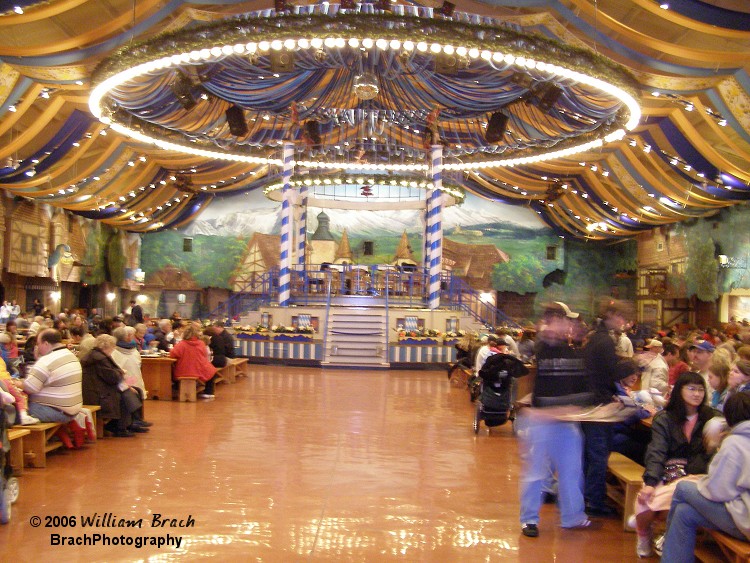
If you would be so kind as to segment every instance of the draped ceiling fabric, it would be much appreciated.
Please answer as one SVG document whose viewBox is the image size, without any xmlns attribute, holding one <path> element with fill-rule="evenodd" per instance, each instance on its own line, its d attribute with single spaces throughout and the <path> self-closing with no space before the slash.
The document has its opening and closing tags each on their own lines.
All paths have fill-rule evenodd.
<svg viewBox="0 0 750 563">
<path fill-rule="evenodd" d="M 487 199 L 534 208 L 559 235 L 602 239 L 623 237 L 664 224 L 707 215 L 750 199 L 750 7 L 742 0 L 679 0 L 666 11 L 654 0 L 454 0 L 458 11 L 490 17 L 509 26 L 597 52 L 627 68 L 637 78 L 643 114 L 639 126 L 620 141 L 575 156 L 525 166 L 486 168 L 459 176 L 464 189 Z M 214 198 L 264 187 L 279 178 L 279 167 L 209 159 L 159 149 L 118 135 L 90 115 L 88 101 L 94 68 L 117 50 L 141 40 L 256 11 L 273 12 L 271 2 L 223 0 L 214 4 L 183 0 L 56 0 L 41 2 L 0 2 L 0 186 L 12 195 L 39 200 L 138 233 L 179 226 L 193 219 Z M 392 103 L 387 107 L 360 103 L 357 116 L 350 99 L 352 72 L 319 85 L 319 69 L 329 63 L 302 53 L 295 62 L 301 72 L 284 74 L 256 91 L 238 87 L 237 79 L 258 61 L 237 58 L 209 68 L 210 80 L 195 76 L 210 97 L 196 117 L 165 96 L 172 90 L 144 79 L 141 91 L 118 92 L 120 105 L 168 127 L 182 128 L 188 120 L 196 139 L 225 127 L 225 106 L 211 102 L 212 96 L 237 104 L 261 119 L 248 122 L 252 143 L 269 145 L 288 137 L 290 103 L 314 82 L 326 99 L 303 100 L 300 117 L 319 119 L 324 137 L 365 121 L 364 112 L 382 117 L 369 128 L 398 127 L 398 96 L 417 104 L 427 93 L 443 105 L 441 132 L 447 158 L 467 156 L 466 138 L 483 136 L 473 125 L 486 122 L 500 98 L 516 96 L 506 74 L 477 77 L 477 83 L 453 78 L 419 82 L 400 80 L 393 57 L 367 61 L 392 81 L 381 85 Z M 511 140 L 485 150 L 489 154 L 554 143 L 545 115 L 536 106 L 521 104 L 510 121 Z M 609 120 L 617 107 L 585 106 L 582 95 L 564 87 L 559 103 L 572 131 Z M 425 125 L 430 108 L 409 117 Z M 442 2 L 420 2 L 417 7 L 439 9 Z M 407 158 L 402 153 L 387 158 Z"/>
</svg>

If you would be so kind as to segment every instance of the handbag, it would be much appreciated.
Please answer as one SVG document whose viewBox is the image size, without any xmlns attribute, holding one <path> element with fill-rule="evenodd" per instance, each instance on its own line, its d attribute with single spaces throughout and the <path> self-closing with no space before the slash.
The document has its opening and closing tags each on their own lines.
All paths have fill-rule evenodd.
<svg viewBox="0 0 750 563">
<path fill-rule="evenodd" d="M 662 480 L 664 484 L 668 484 L 687 475 L 686 469 L 687 461 L 686 459 L 670 459 L 665 462 L 665 465 Z"/>
<path fill-rule="evenodd" d="M 134 412 L 138 411 L 142 407 L 142 403 L 137 393 L 136 393 L 130 388 L 122 392 L 123 403 L 128 413 L 132 414 Z"/>
</svg>

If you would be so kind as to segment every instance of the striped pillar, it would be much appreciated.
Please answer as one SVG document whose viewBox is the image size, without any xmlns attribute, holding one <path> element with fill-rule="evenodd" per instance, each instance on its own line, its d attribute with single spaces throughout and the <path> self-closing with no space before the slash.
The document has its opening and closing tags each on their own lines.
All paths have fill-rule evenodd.
<svg viewBox="0 0 750 563">
<path fill-rule="evenodd" d="M 304 272 L 306 263 L 306 242 L 307 220 L 308 190 L 308 186 L 304 185 L 300 187 L 299 194 L 299 199 L 300 211 L 298 227 L 297 248 L 297 263 L 299 267 L 298 269 L 300 272 Z"/>
<path fill-rule="evenodd" d="M 282 174 L 283 178 L 281 220 L 280 265 L 279 294 L 279 305 L 283 307 L 289 306 L 291 295 L 292 222 L 292 209 L 291 205 L 292 191 L 290 184 L 293 168 L 294 147 L 292 143 L 284 143 L 282 152 L 283 168 Z"/>
<path fill-rule="evenodd" d="M 430 248 L 429 253 L 430 260 L 429 265 L 428 308 L 435 309 L 440 306 L 440 279 L 442 267 L 442 224 L 441 220 L 442 210 L 442 145 L 432 145 L 431 150 L 431 168 L 433 187 L 429 196 L 427 210 L 427 220 L 428 240 Z"/>
</svg>

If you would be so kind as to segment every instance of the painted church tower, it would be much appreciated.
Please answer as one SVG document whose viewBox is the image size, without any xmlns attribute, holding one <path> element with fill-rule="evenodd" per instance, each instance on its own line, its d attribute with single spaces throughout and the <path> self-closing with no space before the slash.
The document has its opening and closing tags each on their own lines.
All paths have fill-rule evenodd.
<svg viewBox="0 0 750 563">
<path fill-rule="evenodd" d="M 334 263 L 338 246 L 337 242 L 330 231 L 330 217 L 322 210 L 317 216 L 318 225 L 316 230 L 309 239 L 310 257 L 310 262 L 313 266 L 325 263 Z"/>
</svg>

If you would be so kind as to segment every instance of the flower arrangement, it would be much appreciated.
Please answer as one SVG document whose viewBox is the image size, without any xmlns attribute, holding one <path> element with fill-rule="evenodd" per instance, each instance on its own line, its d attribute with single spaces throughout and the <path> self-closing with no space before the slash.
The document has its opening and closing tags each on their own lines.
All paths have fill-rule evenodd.
<svg viewBox="0 0 750 563">
<path fill-rule="evenodd" d="M 467 331 L 463 330 L 457 330 L 455 331 L 449 331 L 444 334 L 445 339 L 446 338 L 461 338 L 467 335 Z"/>
<path fill-rule="evenodd" d="M 278 334 L 314 334 L 314 328 L 311 326 L 293 326 L 275 325 L 271 327 L 271 331 Z"/>
<path fill-rule="evenodd" d="M 235 327 L 235 332 L 248 333 L 269 333 L 269 328 L 259 324 L 254 326 L 250 325 L 239 326 Z"/>
<path fill-rule="evenodd" d="M 435 329 L 425 328 L 421 327 L 413 330 L 407 330 L 400 324 L 396 329 L 399 339 L 408 338 L 436 338 L 441 336 L 441 332 Z"/>
</svg>

